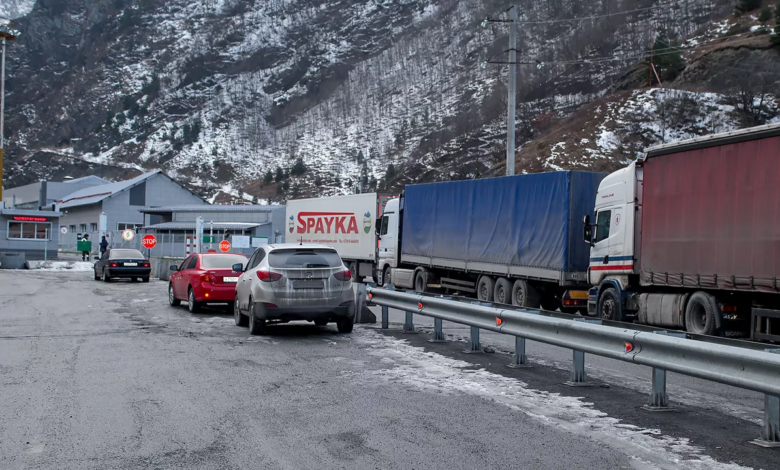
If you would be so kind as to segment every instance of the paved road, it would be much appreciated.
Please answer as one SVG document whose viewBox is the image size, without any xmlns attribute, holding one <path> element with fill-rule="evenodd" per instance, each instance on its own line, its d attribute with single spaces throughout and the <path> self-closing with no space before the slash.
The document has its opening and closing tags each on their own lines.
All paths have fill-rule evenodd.
<svg viewBox="0 0 780 470">
<path fill-rule="evenodd" d="M 460 342 L 428 345 L 425 335 L 403 335 L 363 326 L 350 335 L 338 335 L 333 327 L 322 328 L 301 324 L 274 327 L 269 337 L 250 337 L 246 329 L 234 327 L 232 317 L 217 310 L 194 316 L 165 304 L 165 283 L 92 282 L 90 272 L 0 272 L 0 469 L 213 468 L 323 469 L 328 468 L 458 469 L 697 468 L 780 468 L 779 453 L 746 444 L 758 431 L 757 426 L 714 407 L 690 408 L 662 416 L 636 410 L 643 396 L 629 387 L 573 389 L 561 385 L 566 372 L 551 366 L 518 371 L 505 368 L 505 354 L 466 355 Z"/>
</svg>

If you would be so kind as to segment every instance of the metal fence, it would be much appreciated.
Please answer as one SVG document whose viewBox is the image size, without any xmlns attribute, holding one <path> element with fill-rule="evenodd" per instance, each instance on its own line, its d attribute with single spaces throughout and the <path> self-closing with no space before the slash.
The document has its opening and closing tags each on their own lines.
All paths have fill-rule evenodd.
<svg viewBox="0 0 780 470">
<path fill-rule="evenodd" d="M 759 438 L 751 442 L 764 447 L 780 447 L 780 355 L 776 349 L 757 350 L 699 341 L 678 336 L 676 332 L 633 330 L 630 325 L 616 326 L 604 326 L 599 320 L 554 318 L 541 315 L 542 311 L 482 302 L 458 300 L 448 297 L 396 291 L 390 286 L 383 288 L 361 286 L 357 296 L 366 295 L 369 302 L 382 307 L 382 328 L 388 328 L 388 309 L 393 308 L 406 312 L 404 331 L 414 331 L 413 315 L 418 314 L 435 318 L 432 342 L 443 341 L 442 320 L 471 326 L 470 351 L 480 351 L 479 330 L 483 329 L 514 336 L 516 349 L 510 367 L 522 368 L 527 364 L 526 339 L 571 349 L 573 353 L 573 365 L 568 385 L 577 386 L 588 385 L 584 362 L 586 353 L 652 367 L 651 381 L 652 389 L 645 409 L 656 410 L 667 408 L 666 372 L 670 371 L 759 392 L 765 394 L 764 424 Z"/>
</svg>

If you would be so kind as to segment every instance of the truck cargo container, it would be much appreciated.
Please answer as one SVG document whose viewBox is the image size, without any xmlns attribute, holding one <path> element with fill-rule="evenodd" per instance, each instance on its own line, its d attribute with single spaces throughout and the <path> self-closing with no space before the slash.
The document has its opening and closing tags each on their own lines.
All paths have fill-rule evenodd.
<svg viewBox="0 0 780 470">
<path fill-rule="evenodd" d="M 567 171 L 538 174 L 406 186 L 402 198 L 389 200 L 379 225 L 380 237 L 376 279 L 379 284 L 390 283 L 424 292 L 434 288 L 472 295 L 481 300 L 530 307 L 585 309 L 587 297 L 588 248 L 582 246 L 579 224 L 583 216 L 592 212 L 595 193 L 604 174 Z M 580 289 L 567 296 L 563 295 L 571 288 Z"/>
<path fill-rule="evenodd" d="M 644 156 L 628 167 L 611 174 L 602 181 L 595 200 L 594 221 L 585 220 L 585 239 L 591 245 L 589 278 L 593 287 L 589 293 L 588 309 L 590 314 L 613 320 L 636 320 L 644 324 L 683 329 L 696 334 L 734 334 L 749 331 L 753 339 L 780 339 L 780 299 L 778 281 L 780 266 L 780 123 L 704 137 L 649 148 Z"/>
<path fill-rule="evenodd" d="M 295 200 L 288 201 L 286 213 L 287 219 L 287 240 L 292 243 L 298 242 L 327 244 L 334 247 L 348 266 L 355 280 L 373 276 L 376 260 L 377 236 L 374 223 L 381 214 L 383 204 L 390 196 L 369 193 L 352 195 Z"/>
</svg>

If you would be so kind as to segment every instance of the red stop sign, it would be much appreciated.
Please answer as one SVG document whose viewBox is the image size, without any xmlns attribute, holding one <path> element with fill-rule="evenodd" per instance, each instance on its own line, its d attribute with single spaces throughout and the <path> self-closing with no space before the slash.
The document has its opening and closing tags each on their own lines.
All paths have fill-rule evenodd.
<svg viewBox="0 0 780 470">
<path fill-rule="evenodd" d="M 231 246 L 230 242 L 226 240 L 224 240 L 219 243 L 219 247 L 222 252 L 227 252 L 230 250 Z"/>
<path fill-rule="evenodd" d="M 148 248 L 146 249 L 151 249 L 155 247 L 157 243 L 156 237 L 153 235 L 149 234 L 144 236 L 141 241 L 143 247 Z"/>
</svg>

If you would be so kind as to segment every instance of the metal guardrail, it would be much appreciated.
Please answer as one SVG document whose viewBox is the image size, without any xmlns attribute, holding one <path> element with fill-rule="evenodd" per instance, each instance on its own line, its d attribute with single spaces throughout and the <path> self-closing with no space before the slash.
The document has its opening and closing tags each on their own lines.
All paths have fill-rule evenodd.
<svg viewBox="0 0 780 470">
<path fill-rule="evenodd" d="M 443 341 L 442 320 L 471 326 L 470 352 L 480 351 L 479 330 L 484 329 L 516 337 L 516 350 L 510 367 L 527 367 L 525 347 L 526 339 L 571 349 L 573 353 L 573 367 L 568 386 L 589 386 L 584 366 L 584 354 L 588 353 L 645 366 L 652 367 L 652 389 L 648 403 L 644 408 L 651 411 L 669 410 L 666 388 L 666 372 L 670 371 L 758 392 L 765 394 L 764 424 L 759 438 L 751 442 L 764 447 L 780 447 L 780 354 L 778 349 L 761 351 L 688 339 L 679 333 L 660 331 L 641 331 L 624 324 L 606 327 L 598 320 L 547 317 L 538 310 L 496 306 L 484 302 L 456 300 L 449 297 L 424 295 L 416 292 L 400 292 L 392 289 L 360 286 L 358 297 L 367 297 L 368 302 L 382 307 L 382 328 L 388 328 L 388 309 L 393 308 L 407 312 L 403 331 L 414 331 L 413 314 L 419 314 L 435 318 L 433 342 Z"/>
</svg>

